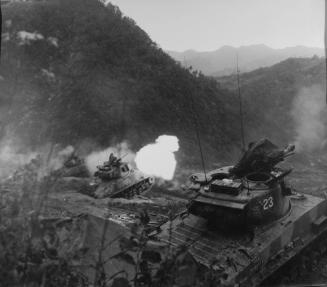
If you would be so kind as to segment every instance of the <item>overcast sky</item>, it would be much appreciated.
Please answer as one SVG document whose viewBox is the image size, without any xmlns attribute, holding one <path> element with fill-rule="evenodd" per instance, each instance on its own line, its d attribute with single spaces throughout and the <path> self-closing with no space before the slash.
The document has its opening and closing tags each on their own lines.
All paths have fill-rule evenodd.
<svg viewBox="0 0 327 287">
<path fill-rule="evenodd" d="M 238 46 L 256 44 L 265 44 L 274 48 L 280 48 L 298 45 L 324 47 L 324 22 L 325 0 L 111 0 L 110 2 L 118 6 L 124 14 L 135 20 L 138 25 L 163 49 L 180 51 L 191 49 L 202 51 L 214 50 L 224 45 Z"/>
</svg>

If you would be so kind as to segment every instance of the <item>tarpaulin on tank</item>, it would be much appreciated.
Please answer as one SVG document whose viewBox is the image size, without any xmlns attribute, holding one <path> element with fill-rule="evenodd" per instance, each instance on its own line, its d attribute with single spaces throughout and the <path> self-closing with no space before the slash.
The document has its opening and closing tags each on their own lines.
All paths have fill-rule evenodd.
<svg viewBox="0 0 327 287">
<path fill-rule="evenodd" d="M 239 177 L 242 177 L 250 173 L 255 172 L 270 172 L 275 165 L 279 162 L 283 160 L 286 155 L 294 150 L 294 146 L 290 145 L 284 149 L 280 149 L 270 141 L 267 139 L 262 139 L 256 142 L 251 142 L 248 147 L 248 150 L 244 154 L 238 163 L 232 168 L 231 173 Z"/>
<path fill-rule="evenodd" d="M 89 266 L 94 266 L 101 261 L 103 263 L 103 267 L 106 274 L 109 277 L 118 272 L 124 270 L 124 274 L 131 279 L 135 274 L 135 268 L 132 264 L 127 264 L 126 261 L 119 260 L 120 257 L 116 255 L 121 254 L 122 250 L 120 246 L 120 239 L 124 237 L 129 238 L 130 234 L 129 229 L 118 219 L 123 218 L 123 214 L 119 215 L 118 218 L 105 218 L 101 216 L 97 216 L 88 214 L 86 218 L 86 226 L 84 229 L 83 240 L 84 238 L 83 247 L 88 250 L 83 260 L 82 269 L 85 275 L 87 275 L 90 280 L 94 280 L 96 269 Z"/>
</svg>

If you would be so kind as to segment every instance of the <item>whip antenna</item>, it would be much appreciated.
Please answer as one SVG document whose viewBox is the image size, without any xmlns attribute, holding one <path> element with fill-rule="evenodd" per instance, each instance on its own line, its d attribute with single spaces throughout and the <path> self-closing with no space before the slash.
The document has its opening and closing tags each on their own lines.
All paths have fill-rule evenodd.
<svg viewBox="0 0 327 287">
<path fill-rule="evenodd" d="M 240 121 L 241 129 L 242 147 L 243 151 L 245 151 L 245 140 L 244 131 L 243 114 L 242 100 L 240 86 L 239 74 L 238 57 L 238 53 L 236 58 L 237 62 L 237 79 L 238 91 L 239 103 Z"/>
<path fill-rule="evenodd" d="M 193 120 L 193 124 L 195 128 L 197 140 L 199 147 L 199 148 L 201 159 L 202 166 L 205 178 L 206 183 L 208 182 L 207 178 L 205 165 L 202 147 L 201 140 L 198 128 L 198 116 L 195 108 L 193 96 L 193 92 L 191 90 L 190 92 L 191 108 L 191 112 Z M 184 55 L 184 66 L 187 70 L 187 65 L 186 60 Z"/>
<path fill-rule="evenodd" d="M 195 109 L 193 97 L 192 92 L 190 94 L 191 100 L 191 104 L 193 117 L 194 125 L 196 133 L 198 143 L 201 157 L 202 166 L 205 178 L 206 183 L 208 182 L 207 178 L 205 165 L 203 153 L 202 149 L 201 140 L 198 128 L 198 117 Z"/>
</svg>

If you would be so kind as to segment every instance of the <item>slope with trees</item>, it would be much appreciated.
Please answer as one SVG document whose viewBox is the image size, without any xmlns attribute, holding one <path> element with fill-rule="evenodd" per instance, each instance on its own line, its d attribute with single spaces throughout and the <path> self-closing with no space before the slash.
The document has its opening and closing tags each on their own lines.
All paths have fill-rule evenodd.
<svg viewBox="0 0 327 287">
<path fill-rule="evenodd" d="M 197 124 L 206 149 L 216 154 L 238 143 L 238 131 L 232 126 L 237 113 L 234 107 L 235 96 L 218 88 L 216 81 L 190 69 L 181 67 L 151 40 L 145 32 L 137 26 L 133 20 L 122 14 L 119 8 L 110 4 L 106 6 L 95 0 L 50 0 L 52 1 L 11 3 L 4 7 L 4 40 L 1 71 L 0 96 L 3 111 L 1 121 L 3 129 L 20 138 L 27 145 L 35 148 L 49 141 L 62 144 L 77 144 L 85 139 L 90 139 L 100 145 L 105 146 L 126 140 L 136 149 L 143 145 L 152 141 L 160 134 L 173 134 L 179 137 L 185 159 L 199 158 L 194 155 L 194 150 L 198 150 L 194 128 Z"/>
<path fill-rule="evenodd" d="M 258 69 L 251 72 L 240 74 L 240 84 L 241 94 L 244 102 L 243 107 L 248 141 L 264 136 L 271 137 L 274 141 L 282 143 L 294 141 L 296 134 L 297 124 L 295 120 L 294 109 L 295 102 L 303 88 L 309 88 L 316 86 L 321 94 L 325 93 L 326 88 L 326 73 L 325 58 L 313 57 L 311 58 L 290 58 L 273 66 L 265 68 Z M 222 88 L 226 89 L 234 94 L 238 94 L 237 80 L 236 75 L 221 77 L 216 78 Z M 320 104 L 325 105 L 325 100 L 321 98 L 317 99 L 313 93 L 307 95 L 308 103 L 318 99 Z M 302 113 L 310 112 L 310 105 L 306 111 L 304 105 Z M 316 115 L 317 117 L 321 116 L 321 122 L 325 120 L 323 115 Z"/>
</svg>

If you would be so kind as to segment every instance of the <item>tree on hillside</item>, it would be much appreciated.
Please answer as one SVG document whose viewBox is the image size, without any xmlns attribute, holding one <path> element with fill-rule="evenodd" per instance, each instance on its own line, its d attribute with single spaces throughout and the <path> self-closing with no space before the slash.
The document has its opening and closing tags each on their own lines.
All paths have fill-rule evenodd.
<svg viewBox="0 0 327 287">
<path fill-rule="evenodd" d="M 10 90 L 15 84 L 15 75 L 23 89 L 16 90 L 13 103 L 14 111 L 9 124 L 29 144 L 40 145 L 48 141 L 67 144 L 75 144 L 88 137 L 103 145 L 122 140 L 122 126 L 127 140 L 131 141 L 135 147 L 145 144 L 163 133 L 172 133 L 190 142 L 194 150 L 193 112 L 190 106 L 190 98 L 194 98 L 196 105 L 201 134 L 206 140 L 211 153 L 227 142 L 234 141 L 238 132 L 230 125 L 236 115 L 233 104 L 234 96 L 220 90 L 215 81 L 189 69 L 183 68 L 154 43 L 144 31 L 137 26 L 133 20 L 123 15 L 118 7 L 109 4 L 105 6 L 97 0 L 54 0 L 45 2 L 21 3 L 14 3 L 6 7 L 5 16 L 13 24 L 5 31 L 11 35 L 4 48 L 5 58 L 2 72 L 5 79 L 0 85 Z M 0 90 L 0 99 L 9 98 L 4 89 Z M 19 59 L 19 69 L 16 64 L 15 59 Z"/>
</svg>

